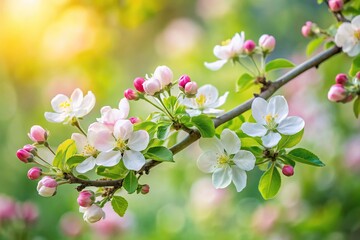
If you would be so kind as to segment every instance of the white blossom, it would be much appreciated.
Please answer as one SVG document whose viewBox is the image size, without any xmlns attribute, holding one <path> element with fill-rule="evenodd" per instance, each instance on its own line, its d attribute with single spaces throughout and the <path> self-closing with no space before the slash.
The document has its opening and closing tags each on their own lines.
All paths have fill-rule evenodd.
<svg viewBox="0 0 360 240">
<path fill-rule="evenodd" d="M 351 22 L 351 23 L 346 22 L 342 23 L 340 27 L 339 27 L 335 36 L 335 42 L 337 46 L 342 47 L 342 50 L 350 56 L 352 57 L 358 55 L 360 52 L 360 15 L 354 18 Z"/>
</svg>

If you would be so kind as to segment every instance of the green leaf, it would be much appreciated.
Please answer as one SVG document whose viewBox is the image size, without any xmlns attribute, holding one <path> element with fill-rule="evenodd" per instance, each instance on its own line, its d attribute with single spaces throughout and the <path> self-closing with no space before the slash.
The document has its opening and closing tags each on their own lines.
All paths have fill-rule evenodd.
<svg viewBox="0 0 360 240">
<path fill-rule="evenodd" d="M 273 198 L 278 192 L 280 188 L 281 184 L 281 178 L 277 168 L 276 169 L 275 164 L 272 164 L 270 168 L 265 172 L 264 173 L 260 179 L 260 180 L 258 188 L 263 198 L 266 200 Z"/>
<path fill-rule="evenodd" d="M 174 132 L 169 136 L 167 144 L 168 147 L 171 147 L 177 143 L 177 138 L 179 133 L 180 132 L 176 131 Z"/>
<path fill-rule="evenodd" d="M 167 122 L 162 125 L 158 126 L 157 131 L 157 138 L 163 140 L 165 140 L 168 136 L 170 132 L 172 124 L 172 122 Z"/>
<path fill-rule="evenodd" d="M 149 121 L 144 121 L 133 125 L 134 127 L 134 131 L 140 130 L 144 130 L 147 131 L 151 138 L 153 137 L 155 133 L 157 128 L 157 124 L 155 122 Z"/>
<path fill-rule="evenodd" d="M 293 147 L 298 144 L 301 140 L 304 132 L 304 129 L 301 130 L 301 131 L 293 135 L 282 135 L 282 137 L 278 144 L 278 148 L 279 150 L 285 148 L 289 148 Z"/>
<path fill-rule="evenodd" d="M 120 196 L 113 196 L 112 199 L 111 204 L 113 208 L 113 209 L 119 216 L 123 217 L 128 207 L 128 203 L 125 198 L 124 198 Z"/>
<path fill-rule="evenodd" d="M 256 78 L 247 73 L 244 73 L 244 74 L 240 76 L 237 82 L 236 87 L 236 92 L 244 91 L 251 87 L 254 83 L 254 81 L 252 81 Z"/>
<path fill-rule="evenodd" d="M 360 97 L 356 97 L 358 98 L 354 101 L 353 110 L 354 113 L 356 118 L 358 118 L 360 111 Z"/>
<path fill-rule="evenodd" d="M 275 59 L 267 63 L 265 67 L 265 71 L 268 72 L 272 71 L 273 70 L 284 68 L 291 68 L 295 66 L 292 62 L 286 59 L 278 58 L 280 59 Z"/>
<path fill-rule="evenodd" d="M 286 163 L 284 164 L 291 165 L 293 167 L 295 167 L 296 163 L 296 162 L 292 160 L 286 155 L 283 155 L 279 157 Z"/>
<path fill-rule="evenodd" d="M 211 118 L 207 116 L 202 114 L 203 115 L 196 116 L 191 118 L 191 121 L 198 130 L 203 138 L 210 138 L 214 136 L 215 134 L 215 127 L 213 122 Z"/>
<path fill-rule="evenodd" d="M 359 70 L 360 72 L 360 55 L 358 56 L 353 60 L 349 73 L 350 76 L 354 77 Z"/>
<path fill-rule="evenodd" d="M 71 139 L 68 139 L 61 143 L 57 149 L 53 163 L 53 167 L 54 166 L 62 170 L 65 170 L 64 167 L 66 160 L 75 154 L 77 150 L 76 151 L 76 146 L 75 141 Z"/>
<path fill-rule="evenodd" d="M 315 166 L 322 167 L 326 165 L 322 162 L 320 160 L 316 155 L 309 151 L 305 149 L 301 148 L 296 148 L 288 153 L 287 157 L 288 157 L 292 160 L 298 162 Z"/>
<path fill-rule="evenodd" d="M 150 159 L 156 160 L 157 161 L 161 161 L 174 162 L 173 158 L 173 154 L 168 148 L 161 146 L 155 146 L 157 147 L 152 147 L 148 149 L 146 153 L 144 154 L 145 158 Z"/>
<path fill-rule="evenodd" d="M 135 171 L 130 171 L 126 177 L 125 178 L 123 184 L 124 189 L 130 194 L 135 192 L 137 189 L 138 185 L 138 181 L 136 176 L 134 172 Z"/>
<path fill-rule="evenodd" d="M 316 38 L 314 39 L 308 43 L 306 50 L 306 55 L 309 56 L 323 43 L 324 39 L 325 38 Z"/>
<path fill-rule="evenodd" d="M 66 160 L 66 164 L 68 167 L 70 169 L 74 167 L 85 160 L 88 157 L 86 157 L 82 155 L 74 155 L 72 156 Z"/>
<path fill-rule="evenodd" d="M 112 167 L 109 167 L 99 166 L 96 168 L 96 172 L 98 175 L 113 179 L 122 179 L 126 177 L 129 171 L 124 165 L 122 160 L 120 163 Z"/>
</svg>

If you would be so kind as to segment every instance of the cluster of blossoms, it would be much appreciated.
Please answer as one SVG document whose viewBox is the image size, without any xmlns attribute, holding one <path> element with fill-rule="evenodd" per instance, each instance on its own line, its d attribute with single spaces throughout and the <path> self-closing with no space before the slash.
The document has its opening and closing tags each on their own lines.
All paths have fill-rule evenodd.
<svg viewBox="0 0 360 240">
<path fill-rule="evenodd" d="M 354 98 L 360 94 L 360 72 L 358 72 L 355 77 L 354 77 L 350 80 L 346 74 L 342 73 L 338 74 L 335 79 L 336 84 L 332 85 L 328 93 L 328 99 L 331 101 L 336 102 L 340 102 L 344 103 L 352 101 Z"/>
<path fill-rule="evenodd" d="M 357 56 L 360 52 L 360 16 L 357 16 L 352 19 L 351 23 L 349 22 L 345 22 L 340 25 L 335 36 L 335 42 L 337 46 L 341 47 L 343 51 L 349 55 L 350 57 Z"/>
</svg>

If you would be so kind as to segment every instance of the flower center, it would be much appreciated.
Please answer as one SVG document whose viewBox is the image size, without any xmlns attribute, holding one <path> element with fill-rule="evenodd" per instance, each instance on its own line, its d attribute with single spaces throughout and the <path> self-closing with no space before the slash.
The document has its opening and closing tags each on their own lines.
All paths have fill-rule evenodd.
<svg viewBox="0 0 360 240">
<path fill-rule="evenodd" d="M 359 29 L 355 31 L 354 32 L 354 37 L 358 40 L 360 41 L 360 29 Z"/>
<path fill-rule="evenodd" d="M 278 116 L 277 114 L 273 115 L 271 114 L 269 114 L 264 117 L 267 124 L 267 126 L 269 130 L 272 130 L 276 129 L 277 125 L 276 121 L 275 120 Z"/>
<path fill-rule="evenodd" d="M 84 155 L 88 155 L 88 156 L 92 155 L 96 155 L 97 152 L 95 148 L 92 146 L 88 144 L 84 146 L 83 153 Z"/>
<path fill-rule="evenodd" d="M 205 95 L 201 94 L 195 99 L 195 100 L 199 107 L 203 107 L 206 101 L 207 100 Z"/>
<path fill-rule="evenodd" d="M 224 46 L 229 45 L 229 44 L 231 41 L 231 39 L 227 39 L 227 40 L 221 42 L 221 45 Z"/>
<path fill-rule="evenodd" d="M 118 151 L 124 152 L 126 149 L 127 148 L 126 141 L 122 139 L 118 139 L 116 142 L 116 147 L 120 150 Z"/>
<path fill-rule="evenodd" d="M 71 100 L 66 100 L 68 101 L 65 101 L 59 104 L 59 107 L 65 110 L 68 110 L 66 109 L 70 108 L 71 104 Z"/>
<path fill-rule="evenodd" d="M 225 154 L 221 154 L 223 155 L 218 156 L 217 160 L 219 165 L 223 165 L 224 164 L 229 163 L 230 157 Z"/>
</svg>

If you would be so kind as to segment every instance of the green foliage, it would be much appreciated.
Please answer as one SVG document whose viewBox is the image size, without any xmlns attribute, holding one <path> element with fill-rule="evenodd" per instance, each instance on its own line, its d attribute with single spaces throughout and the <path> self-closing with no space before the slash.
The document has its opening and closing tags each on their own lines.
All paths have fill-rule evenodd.
<svg viewBox="0 0 360 240">
<path fill-rule="evenodd" d="M 161 161 L 174 162 L 173 157 L 173 153 L 167 148 L 163 146 L 156 146 L 148 149 L 146 153 L 144 155 L 146 159 L 152 159 L 157 161 Z"/>
<path fill-rule="evenodd" d="M 309 42 L 306 48 L 306 55 L 309 56 L 318 48 L 321 46 L 324 40 L 325 39 L 321 37 L 313 39 Z"/>
<path fill-rule="evenodd" d="M 151 139 L 153 137 L 156 132 L 157 128 L 157 124 L 155 122 L 149 121 L 145 121 L 135 124 L 134 125 L 134 131 L 140 130 L 144 130 L 147 131 Z"/>
<path fill-rule="evenodd" d="M 289 148 L 293 147 L 298 144 L 301 140 L 304 132 L 304 129 L 301 130 L 301 131 L 293 135 L 282 135 L 282 137 L 278 144 L 278 149 Z"/>
<path fill-rule="evenodd" d="M 354 102 L 353 107 L 353 111 L 356 118 L 358 118 L 360 111 L 360 97 L 358 96 Z"/>
<path fill-rule="evenodd" d="M 98 175 L 113 179 L 122 179 L 126 177 L 129 171 L 124 165 L 122 160 L 121 162 L 120 160 L 119 164 L 116 165 L 112 167 L 109 167 L 99 166 L 96 168 L 96 172 Z"/>
<path fill-rule="evenodd" d="M 120 196 L 113 196 L 111 202 L 111 206 L 112 204 L 113 209 L 119 216 L 123 217 L 128 207 L 128 203 L 125 198 L 124 198 Z"/>
<path fill-rule="evenodd" d="M 280 188 L 281 184 L 281 178 L 277 168 L 276 168 L 274 162 L 269 169 L 264 173 L 260 179 L 259 185 L 258 188 L 263 198 L 266 200 L 273 198 L 278 192 Z"/>
<path fill-rule="evenodd" d="M 138 186 L 138 180 L 134 172 L 135 171 L 130 171 L 125 178 L 123 182 L 123 186 L 126 191 L 130 194 L 135 192 L 137 190 Z"/>
<path fill-rule="evenodd" d="M 158 123 L 157 132 L 157 138 L 163 140 L 165 140 L 168 136 L 170 132 L 172 124 L 172 122 L 165 121 L 167 122 L 163 122 L 159 124 Z"/>
<path fill-rule="evenodd" d="M 191 123 L 198 129 L 200 133 L 203 138 L 210 138 L 214 136 L 215 134 L 215 127 L 213 122 L 211 118 L 207 116 L 202 114 L 203 115 L 196 116 L 191 118 Z"/>
<path fill-rule="evenodd" d="M 302 163 L 319 167 L 322 167 L 326 165 L 322 162 L 320 160 L 316 155 L 309 151 L 305 149 L 301 148 L 297 148 L 295 149 L 294 149 L 288 153 L 287 157 L 296 162 L 298 162 Z"/>
<path fill-rule="evenodd" d="M 356 73 L 360 71 L 360 55 L 355 58 L 353 60 L 351 67 L 349 71 L 349 75 L 353 77 L 357 74 Z"/>
<path fill-rule="evenodd" d="M 71 157 L 76 154 L 77 151 L 75 141 L 71 139 L 68 139 L 61 143 L 57 149 L 53 163 L 53 166 L 58 168 L 66 172 L 69 172 L 69 169 L 65 168 L 66 165 L 65 164 L 67 160 Z"/>
<path fill-rule="evenodd" d="M 82 162 L 86 159 L 86 157 L 82 155 L 74 155 L 72 156 L 66 160 L 66 164 L 69 169 L 71 169 L 77 165 Z"/>
<path fill-rule="evenodd" d="M 247 73 L 243 73 L 245 74 L 241 75 L 237 81 L 236 88 L 236 92 L 242 92 L 246 90 L 251 87 L 254 83 L 255 77 L 254 77 Z"/>
<path fill-rule="evenodd" d="M 267 63 L 265 67 L 265 71 L 268 72 L 279 69 L 286 68 L 291 68 L 295 66 L 295 64 L 290 61 L 286 59 L 278 58 L 279 59 L 275 59 Z"/>
</svg>

